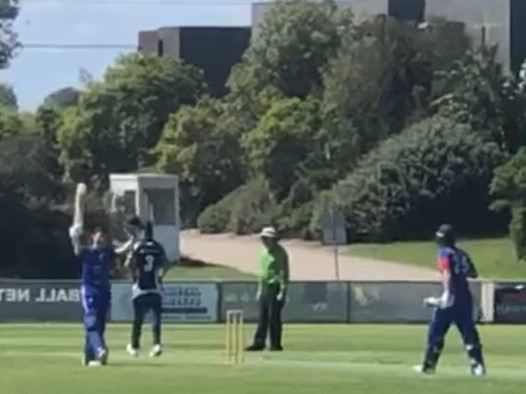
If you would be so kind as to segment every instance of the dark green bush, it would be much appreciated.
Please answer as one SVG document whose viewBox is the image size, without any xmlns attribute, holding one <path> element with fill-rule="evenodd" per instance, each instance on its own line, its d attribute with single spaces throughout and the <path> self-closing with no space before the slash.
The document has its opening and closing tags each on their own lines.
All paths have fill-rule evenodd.
<svg viewBox="0 0 526 394">
<path fill-rule="evenodd" d="M 358 168 L 331 190 L 329 200 L 325 198 L 320 201 L 315 212 L 321 212 L 320 204 L 336 204 L 342 208 L 346 216 L 351 237 L 377 241 L 429 237 L 440 222 L 451 222 L 462 233 L 476 235 L 494 230 L 498 222 L 495 214 L 488 209 L 489 197 L 489 186 L 493 171 L 505 159 L 496 144 L 485 141 L 467 126 L 439 117 L 432 117 L 412 126 L 400 134 L 385 141 L 361 161 Z"/>
<path fill-rule="evenodd" d="M 491 188 L 493 194 L 496 198 L 491 207 L 496 211 L 506 211 L 511 213 L 511 220 L 509 224 L 509 230 L 510 236 L 514 244 L 516 259 L 526 260 L 526 148 L 522 148 L 505 163 L 495 170 Z"/>
<path fill-rule="evenodd" d="M 514 249 L 515 255 L 517 260 L 526 260 L 526 208 L 521 206 L 512 208 L 511 213 L 511 219 L 509 227 L 510 236 L 514 245 Z"/>
<path fill-rule="evenodd" d="M 231 216 L 232 208 L 238 196 L 242 190 L 242 188 L 238 188 L 227 195 L 215 204 L 208 206 L 199 216 L 197 220 L 197 227 L 201 233 L 209 233 L 207 234 L 222 233 L 228 231 Z"/>
<path fill-rule="evenodd" d="M 302 178 L 295 183 L 287 197 L 280 203 L 276 219 L 276 224 L 282 236 L 289 237 L 297 237 L 305 239 L 312 239 L 312 234 L 309 226 L 312 214 L 314 204 L 313 199 L 316 194 L 317 188 L 313 181 L 306 178 Z"/>
<path fill-rule="evenodd" d="M 241 186 L 237 189 L 226 196 L 217 203 L 208 207 L 202 212 L 197 221 L 199 230 L 204 233 L 211 233 L 232 232 L 239 235 L 254 233 L 260 231 L 262 227 L 270 225 L 273 221 L 277 208 L 272 194 L 269 187 L 268 182 L 261 177 L 258 177 Z"/>
<path fill-rule="evenodd" d="M 259 177 L 252 180 L 245 185 L 241 186 L 239 193 L 232 207 L 230 221 L 228 226 L 230 231 L 239 235 L 254 233 L 260 231 L 262 227 L 272 225 L 277 211 L 277 206 L 267 181 L 263 177 Z"/>
</svg>

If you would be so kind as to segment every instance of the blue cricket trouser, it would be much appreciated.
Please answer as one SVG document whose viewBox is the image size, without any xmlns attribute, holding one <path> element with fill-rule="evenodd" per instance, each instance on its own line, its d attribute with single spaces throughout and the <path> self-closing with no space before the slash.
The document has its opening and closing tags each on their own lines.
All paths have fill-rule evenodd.
<svg viewBox="0 0 526 394">
<path fill-rule="evenodd" d="M 440 309 L 436 309 L 430 324 L 428 334 L 428 345 L 437 348 L 443 348 L 444 344 L 444 339 L 448 331 L 453 323 L 459 331 L 466 346 L 480 346 L 480 339 L 473 313 L 473 302 L 466 302 L 464 303 L 457 303 L 448 308 Z"/>
<path fill-rule="evenodd" d="M 444 347 L 445 337 L 451 325 L 455 324 L 459 331 L 463 340 L 470 362 L 472 368 L 478 365 L 485 366 L 480 339 L 473 313 L 473 303 L 470 299 L 463 302 L 457 302 L 452 306 L 447 308 L 435 310 L 433 317 L 429 326 L 426 351 L 424 358 L 424 369 L 435 369 L 441 354 Z"/>
<path fill-rule="evenodd" d="M 101 349 L 107 349 L 107 348 L 104 336 L 106 327 L 106 321 L 111 299 L 110 292 L 108 291 L 100 292 L 89 290 L 83 287 L 81 290 L 81 296 L 83 311 L 83 319 L 85 331 L 85 355 L 88 360 L 94 360 L 98 351 Z"/>
</svg>

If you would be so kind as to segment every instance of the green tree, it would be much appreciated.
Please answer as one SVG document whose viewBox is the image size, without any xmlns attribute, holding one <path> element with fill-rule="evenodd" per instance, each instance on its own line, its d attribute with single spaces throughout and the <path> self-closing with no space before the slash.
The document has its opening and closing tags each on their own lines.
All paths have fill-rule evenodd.
<svg viewBox="0 0 526 394">
<path fill-rule="evenodd" d="M 41 107 L 48 108 L 63 109 L 68 107 L 77 105 L 80 97 L 80 91 L 72 87 L 65 87 L 57 90 L 51 93 L 47 96 L 44 99 Z"/>
<path fill-rule="evenodd" d="M 37 131 L 44 139 L 49 145 L 54 147 L 57 143 L 58 131 L 60 129 L 62 122 L 62 113 L 58 108 L 52 107 L 40 106 L 37 110 L 35 116 L 35 122 Z"/>
<path fill-rule="evenodd" d="M 9 108 L 5 108 L 0 107 L 0 139 L 10 136 L 16 135 L 22 132 L 24 128 L 24 125 L 18 113 Z"/>
<path fill-rule="evenodd" d="M 259 91 L 272 86 L 287 96 L 304 97 L 322 85 L 322 71 L 329 59 L 336 53 L 343 39 L 353 32 L 352 15 L 348 8 L 339 8 L 333 0 L 316 1 L 312 0 L 280 0 L 275 3 L 266 15 L 242 61 L 233 74 L 230 86 L 233 91 L 239 91 L 253 89 Z"/>
<path fill-rule="evenodd" d="M 53 153 L 48 150 L 44 140 L 39 135 L 23 134 L 17 134 L 4 137 L 0 142 L 0 175 L 5 182 L 12 185 L 16 185 L 16 188 L 23 201 L 27 204 L 37 201 L 49 202 L 55 199 L 59 186 L 50 169 L 53 162 Z"/>
<path fill-rule="evenodd" d="M 153 164 L 150 151 L 157 143 L 169 115 L 178 110 L 180 106 L 194 104 L 203 91 L 204 87 L 202 72 L 191 66 L 167 57 L 145 56 L 138 53 L 121 57 L 106 72 L 102 81 L 91 83 L 81 95 L 77 107 L 66 110 L 58 136 L 58 143 L 61 153 L 61 163 L 65 166 L 66 176 L 75 180 L 79 177 L 91 177 L 96 176 L 103 179 L 111 172 L 130 171 Z"/>
<path fill-rule="evenodd" d="M 503 155 L 495 143 L 486 141 L 468 126 L 440 117 L 434 117 L 415 124 L 400 134 L 384 141 L 363 160 L 356 169 L 334 187 L 330 203 L 342 208 L 347 218 L 350 232 L 353 237 L 364 237 L 374 240 L 386 240 L 427 237 L 440 222 L 450 222 L 465 234 L 478 235 L 482 232 L 490 233 L 496 230 L 498 223 L 497 217 L 488 210 L 489 186 L 494 169 L 503 162 Z M 327 200 L 322 198 L 322 205 L 327 206 Z"/>
<path fill-rule="evenodd" d="M 244 192 L 244 187 L 239 187 L 225 196 L 218 202 L 207 207 L 200 213 L 196 223 L 198 228 L 201 233 L 209 234 L 222 233 L 229 231 L 229 227 L 233 208 L 240 195 L 240 194 Z"/>
<path fill-rule="evenodd" d="M 324 154 L 323 147 L 323 141 L 319 141 L 320 122 L 319 113 L 319 100 L 308 98 L 304 100 L 297 98 L 277 100 L 260 120 L 256 128 L 246 136 L 244 145 L 248 151 L 251 167 L 254 174 L 263 174 L 269 182 L 270 187 L 276 194 L 278 200 L 285 198 L 296 181 L 306 173 L 310 168 L 314 168 L 318 158 Z"/>
<path fill-rule="evenodd" d="M 0 262 L 0 272 L 3 277 L 31 278 L 73 278 L 77 274 L 67 234 L 67 228 L 71 222 L 69 217 L 62 212 L 54 211 L 55 204 L 62 201 L 62 186 L 51 174 L 48 167 L 53 158 L 42 138 L 34 134 L 20 134 L 0 139 L 0 218 L 0 231 L 2 235 L 0 242 L 4 257 Z"/>
<path fill-rule="evenodd" d="M 431 104 L 431 111 L 464 123 L 469 123 L 473 129 L 483 132 L 484 136 L 498 143 L 501 149 L 513 153 L 526 143 L 526 95 L 519 80 L 509 78 L 503 75 L 502 68 L 496 57 L 496 47 L 482 48 L 467 53 L 455 63 L 449 70 L 437 73 L 435 80 L 434 91 L 435 100 Z"/>
<path fill-rule="evenodd" d="M 18 15 L 19 11 L 19 0 L 5 0 L 0 3 L 0 69 L 3 69 L 9 66 L 9 63 L 15 54 L 15 50 L 18 48 L 19 44 L 16 33 L 14 31 L 13 26 L 14 22 Z"/>
<path fill-rule="evenodd" d="M 517 259 L 526 260 L 526 148 L 522 147 L 517 153 L 501 166 L 496 169 L 494 175 L 491 186 L 491 190 L 495 200 L 492 204 L 492 208 L 497 211 L 507 210 L 511 212 L 511 221 L 509 225 L 510 235 L 514 243 Z"/>
<path fill-rule="evenodd" d="M 216 202 L 226 194 L 241 184 L 245 177 L 244 153 L 240 145 L 240 137 L 236 132 L 236 128 L 231 128 L 224 110 L 224 104 L 217 100 L 204 98 L 194 107 L 187 106 L 170 116 L 159 142 L 155 150 L 157 157 L 157 168 L 163 172 L 174 173 L 180 177 L 182 195 L 182 209 L 185 213 L 186 219 L 193 222 L 199 213 L 207 206 Z"/>
<path fill-rule="evenodd" d="M 12 87 L 12 86 L 6 84 L 0 83 L 0 107 L 3 107 L 8 108 L 13 110 L 17 110 L 18 108 L 18 103 L 16 95 Z"/>
<path fill-rule="evenodd" d="M 38 134 L 38 129 L 36 121 L 36 117 L 35 113 L 27 111 L 22 111 L 24 112 L 18 112 L 18 116 L 21 123 L 21 132 L 28 135 L 33 135 Z"/>
<path fill-rule="evenodd" d="M 463 29 L 451 30 L 446 22 L 438 20 L 430 22 L 427 29 L 421 30 L 391 18 L 380 17 L 374 20 L 365 22 L 356 27 L 356 33 L 353 41 L 346 43 L 331 61 L 325 76 L 325 85 L 323 109 L 324 129 L 336 140 L 335 147 L 341 146 L 342 141 L 346 142 L 345 151 L 347 155 L 338 157 L 338 161 L 347 170 L 358 161 L 360 157 L 387 136 L 398 133 L 406 126 L 425 113 L 431 93 L 434 73 L 443 70 L 448 70 L 454 62 L 464 54 L 470 44 Z"/>
<path fill-rule="evenodd" d="M 232 232 L 239 235 L 250 234 L 260 231 L 262 227 L 274 224 L 274 220 L 278 211 L 277 205 L 273 194 L 266 179 L 261 176 L 257 176 L 227 195 L 221 200 L 215 204 L 208 207 L 202 212 L 197 221 L 200 231 L 205 233 Z"/>
</svg>

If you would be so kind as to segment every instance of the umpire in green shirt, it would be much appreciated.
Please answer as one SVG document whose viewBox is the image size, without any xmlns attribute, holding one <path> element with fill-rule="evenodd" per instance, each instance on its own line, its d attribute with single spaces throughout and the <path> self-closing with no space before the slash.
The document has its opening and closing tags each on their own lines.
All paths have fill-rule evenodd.
<svg viewBox="0 0 526 394">
<path fill-rule="evenodd" d="M 248 351 L 261 351 L 265 349 L 267 334 L 268 332 L 270 351 L 282 351 L 282 324 L 281 313 L 286 300 L 289 277 L 289 261 L 287 252 L 279 243 L 276 231 L 273 227 L 265 227 L 259 235 L 264 245 L 260 258 L 260 273 L 257 294 L 257 298 L 259 302 L 259 320 L 253 344 L 246 349 Z"/>
</svg>

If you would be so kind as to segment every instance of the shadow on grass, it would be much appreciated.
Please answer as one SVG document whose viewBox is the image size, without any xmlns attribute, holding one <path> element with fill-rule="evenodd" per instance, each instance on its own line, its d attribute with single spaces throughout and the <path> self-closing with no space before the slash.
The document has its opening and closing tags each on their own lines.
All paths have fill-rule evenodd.
<svg viewBox="0 0 526 394">
<path fill-rule="evenodd" d="M 183 255 L 177 263 L 170 266 L 167 271 L 166 279 L 183 280 L 252 280 L 256 277 L 253 274 L 242 272 L 234 268 L 228 266 L 212 263 L 198 259 L 191 258 L 187 256 Z"/>
<path fill-rule="evenodd" d="M 218 265 L 198 259 L 196 259 L 186 256 L 182 255 L 178 263 L 173 265 L 174 266 L 176 265 L 181 267 L 196 268 L 214 267 Z"/>
</svg>

